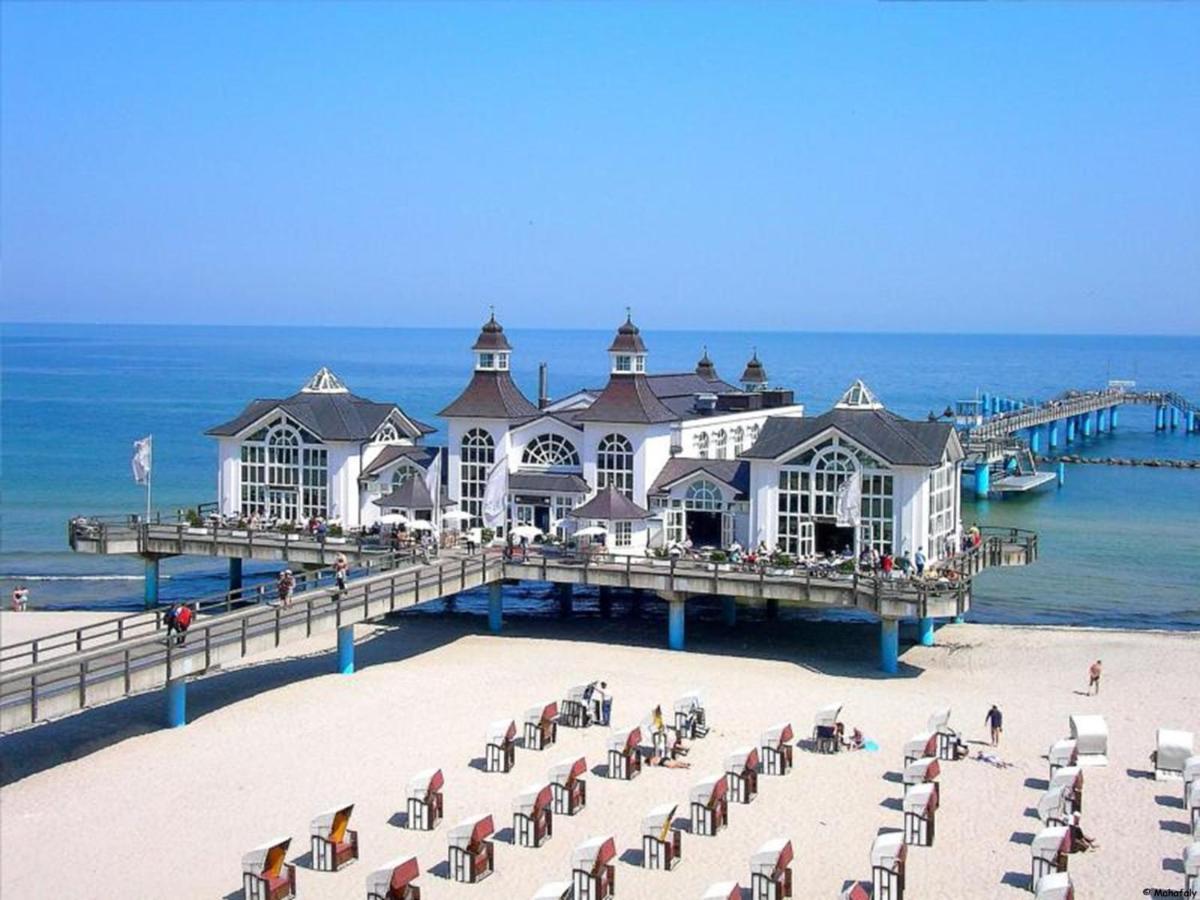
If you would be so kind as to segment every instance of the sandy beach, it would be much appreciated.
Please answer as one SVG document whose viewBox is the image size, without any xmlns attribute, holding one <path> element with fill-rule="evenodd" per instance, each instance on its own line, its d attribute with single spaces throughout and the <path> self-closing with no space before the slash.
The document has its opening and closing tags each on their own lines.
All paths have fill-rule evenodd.
<svg viewBox="0 0 1200 900">
<path fill-rule="evenodd" d="M 160 729 L 161 695 L 142 696 L 0 740 L 0 893 L 5 897 L 240 897 L 240 854 L 275 835 L 291 835 L 301 898 L 364 897 L 363 880 L 376 865 L 406 853 L 419 857 L 425 898 L 524 898 L 546 881 L 569 878 L 570 849 L 589 836 L 613 833 L 618 845 L 618 898 L 698 897 L 711 882 L 735 878 L 748 886 L 748 856 L 771 836 L 789 837 L 796 847 L 796 897 L 834 897 L 848 878 L 869 879 L 869 846 L 878 829 L 901 827 L 901 746 L 940 704 L 951 704 L 954 723 L 971 742 L 985 738 L 984 714 L 993 701 L 1005 711 L 1006 726 L 998 756 L 1014 765 L 1003 770 L 973 759 L 944 764 L 936 845 L 909 852 L 909 897 L 1026 897 L 1030 837 L 1040 826 L 1031 813 L 1047 774 L 1044 751 L 1066 733 L 1071 712 L 1102 713 L 1110 726 L 1110 766 L 1086 772 L 1085 830 L 1101 842 L 1099 851 L 1070 858 L 1079 897 L 1139 897 L 1145 887 L 1183 887 L 1179 856 L 1188 839 L 1180 785 L 1144 778 L 1157 726 L 1200 730 L 1200 639 L 1196 635 L 961 625 L 941 628 L 935 648 L 906 647 L 901 678 L 883 678 L 874 669 L 874 629 L 855 625 L 744 621 L 731 630 L 713 623 L 689 624 L 689 653 L 660 650 L 661 623 L 578 617 L 568 621 L 513 620 L 502 636 L 485 635 L 478 617 L 406 617 L 362 631 L 354 676 L 333 675 L 329 644 L 320 640 L 192 684 L 187 728 Z M 536 851 L 497 841 L 495 874 L 478 885 L 459 885 L 439 876 L 449 824 L 488 811 L 507 838 L 513 797 L 562 757 L 582 752 L 592 767 L 605 763 L 606 728 L 560 729 L 558 745 L 542 753 L 517 749 L 515 770 L 503 776 L 477 770 L 486 726 L 594 678 L 606 678 L 615 696 L 614 725 L 638 724 L 652 708 L 696 687 L 705 694 L 712 730 L 691 747 L 691 771 L 650 769 L 630 783 L 588 775 L 588 805 L 578 816 L 555 818 L 553 839 Z M 797 749 L 795 771 L 783 778 L 762 777 L 760 797 L 750 806 L 731 805 L 729 828 L 712 839 L 684 834 L 682 865 L 670 874 L 640 869 L 640 816 L 657 804 L 679 801 L 684 816 L 689 786 L 721 770 L 725 755 L 775 722 L 791 719 L 799 738 L 808 738 L 815 709 L 836 699 L 845 702 L 844 719 L 880 744 L 880 751 L 819 755 Z M 361 850 L 360 862 L 334 875 L 308 869 L 309 821 L 318 812 L 352 801 Z M 446 771 L 446 822 L 424 834 L 398 827 L 408 776 L 431 765 Z M 1100 697 L 1083 696 L 1087 665 L 1099 656 L 1106 671 Z M 16 630 L 4 621 L 6 643 Z"/>
</svg>

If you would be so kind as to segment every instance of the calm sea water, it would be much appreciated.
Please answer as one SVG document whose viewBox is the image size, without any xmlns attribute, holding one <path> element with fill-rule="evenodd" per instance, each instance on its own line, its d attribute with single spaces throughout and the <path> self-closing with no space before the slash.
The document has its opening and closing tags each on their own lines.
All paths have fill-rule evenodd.
<svg viewBox="0 0 1200 900">
<path fill-rule="evenodd" d="M 155 506 L 168 510 L 215 498 L 215 444 L 202 431 L 231 417 L 251 398 L 288 396 L 321 365 L 329 365 L 357 394 L 397 402 L 413 416 L 439 425 L 436 415 L 469 378 L 474 330 L 67 326 L 4 326 L 2 333 L 0 598 L 6 598 L 16 577 L 29 583 L 33 605 L 51 607 L 132 607 L 140 604 L 140 562 L 74 555 L 67 548 L 65 523 L 71 515 L 123 513 L 141 509 L 145 496 L 128 474 L 132 440 L 148 433 L 155 435 Z M 1143 628 L 1200 628 L 1200 471 L 1077 466 L 1069 468 L 1065 489 L 965 507 L 965 519 L 1035 528 L 1041 533 L 1042 559 L 1029 569 L 989 572 L 978 580 L 972 618 L 977 621 L 1095 625 Z M 1049 337 L 852 334 L 646 332 L 652 372 L 691 370 L 705 343 L 724 377 L 734 381 L 755 346 L 774 384 L 792 388 L 813 414 L 827 408 L 853 378 L 862 377 L 896 412 L 919 417 L 984 388 L 1023 397 L 1047 397 L 1066 387 L 1101 387 L 1109 377 L 1133 378 L 1146 387 L 1171 387 L 1200 402 L 1200 338 Z M 512 330 L 515 377 L 530 397 L 535 396 L 537 363 L 548 362 L 552 394 L 604 383 L 610 332 Z M 1088 440 L 1081 452 L 1105 456 L 1200 458 L 1200 435 L 1153 432 L 1151 411 L 1125 408 L 1117 432 Z M 219 592 L 224 571 L 203 560 L 165 561 L 162 597 L 193 597 Z M 553 606 L 544 590 L 530 586 L 514 590 L 513 602 L 533 614 Z M 270 577 L 267 566 L 247 567 L 252 577 Z"/>
</svg>

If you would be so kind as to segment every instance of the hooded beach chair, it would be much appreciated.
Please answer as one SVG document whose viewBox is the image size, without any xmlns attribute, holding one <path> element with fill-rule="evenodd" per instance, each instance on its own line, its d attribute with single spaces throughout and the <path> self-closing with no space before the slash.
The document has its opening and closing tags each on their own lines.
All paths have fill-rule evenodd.
<svg viewBox="0 0 1200 900">
<path fill-rule="evenodd" d="M 487 728 L 485 754 L 485 768 L 487 772 L 506 773 L 511 770 L 515 756 L 515 748 L 516 726 L 512 719 L 492 721 Z"/>
<path fill-rule="evenodd" d="M 817 711 L 814 721 L 812 736 L 814 751 L 821 753 L 834 753 L 840 749 L 840 742 L 837 735 L 836 728 L 843 704 L 835 703 L 823 707 Z"/>
<path fill-rule="evenodd" d="M 1036 889 L 1035 900 L 1074 900 L 1074 894 L 1073 885 L 1069 873 L 1064 871 L 1047 874 L 1042 877 Z"/>
<path fill-rule="evenodd" d="M 543 884 L 534 894 L 531 900 L 571 900 L 573 891 L 573 888 L 570 882 L 555 881 Z"/>
<path fill-rule="evenodd" d="M 763 773 L 769 775 L 786 775 L 793 765 L 793 750 L 791 742 L 794 738 L 794 733 L 790 723 L 785 722 L 774 725 L 765 731 L 760 738 L 760 745 Z"/>
<path fill-rule="evenodd" d="M 876 835 L 871 848 L 872 886 L 872 900 L 903 900 L 905 884 L 905 871 L 907 852 L 904 833 L 897 831 L 886 831 Z"/>
<path fill-rule="evenodd" d="M 407 827 L 411 829 L 424 830 L 431 830 L 437 827 L 443 817 L 444 801 L 442 790 L 444 783 L 444 777 L 441 769 L 427 769 L 415 775 L 408 783 L 407 798 Z"/>
<path fill-rule="evenodd" d="M 643 865 L 649 869 L 671 870 L 681 858 L 681 831 L 672 827 L 677 804 L 665 804 L 653 808 L 642 820 Z"/>
<path fill-rule="evenodd" d="M 1158 729 L 1156 735 L 1155 772 L 1156 780 L 1171 780 L 1183 778 L 1185 765 L 1188 759 L 1194 755 L 1194 736 L 1192 732 L 1178 730 Z"/>
<path fill-rule="evenodd" d="M 949 726 L 951 708 L 947 706 L 936 709 L 930 716 L 927 723 L 927 730 L 937 734 L 937 757 L 942 760 L 956 760 L 956 748 L 961 742 L 961 736 L 959 732 Z"/>
<path fill-rule="evenodd" d="M 448 835 L 449 854 L 448 859 L 452 880 L 465 883 L 474 883 L 482 880 L 494 871 L 494 843 L 488 839 L 494 832 L 492 815 L 478 815 L 462 821 L 450 829 Z"/>
<path fill-rule="evenodd" d="M 1064 766 L 1056 771 L 1049 782 L 1048 788 L 1053 789 L 1059 787 L 1063 788 L 1065 802 L 1069 813 L 1082 811 L 1084 781 L 1083 770 L 1078 766 Z"/>
<path fill-rule="evenodd" d="M 651 735 L 652 754 L 656 756 L 674 758 L 680 755 L 686 755 L 686 751 L 682 748 L 681 735 L 676 729 L 665 727 L 659 731 L 652 726 L 653 716 L 649 716 L 643 724 L 643 730 Z"/>
<path fill-rule="evenodd" d="M 702 897 L 702 900 L 740 900 L 741 896 L 741 887 L 739 883 L 735 881 L 724 881 L 712 884 L 708 887 Z"/>
<path fill-rule="evenodd" d="M 940 765 L 938 760 L 932 757 L 924 757 L 908 764 L 902 774 L 902 780 L 906 793 L 913 786 L 926 783 L 935 783 L 935 793 L 939 793 L 936 783 L 940 775 Z"/>
<path fill-rule="evenodd" d="M 838 900 L 872 900 L 873 886 L 870 882 L 866 883 L 855 880 L 844 883 Z"/>
<path fill-rule="evenodd" d="M 1069 828 L 1064 826 L 1053 826 L 1042 829 L 1034 838 L 1031 847 L 1031 889 L 1036 893 L 1043 876 L 1056 872 L 1066 872 L 1071 845 L 1071 833 Z"/>
<path fill-rule="evenodd" d="M 1039 820 L 1046 826 L 1059 826 L 1068 824 L 1070 817 L 1069 805 L 1065 789 L 1061 785 L 1047 789 L 1039 799 L 1036 807 Z"/>
<path fill-rule="evenodd" d="M 697 691 L 689 691 L 674 702 L 675 726 L 680 735 L 689 739 L 703 738 L 707 733 L 708 729 L 705 710 L 701 694 Z"/>
<path fill-rule="evenodd" d="M 579 756 L 562 759 L 549 769 L 549 777 L 553 799 L 553 812 L 558 815 L 574 815 L 586 805 L 586 782 L 582 776 L 588 771 L 585 757 Z"/>
<path fill-rule="evenodd" d="M 790 840 L 779 838 L 767 841 L 750 856 L 751 887 L 751 897 L 755 900 L 782 900 L 792 897 L 792 879 L 791 864 L 793 860 L 793 849 Z"/>
<path fill-rule="evenodd" d="M 377 869 L 369 875 L 366 882 L 367 892 L 367 900 L 420 900 L 421 894 L 419 886 L 413 883 L 420 874 L 420 870 L 417 858 L 409 856 L 397 858 Z"/>
<path fill-rule="evenodd" d="M 1049 774 L 1051 779 L 1059 768 L 1069 766 L 1076 766 L 1078 761 L 1077 742 L 1071 739 L 1063 739 L 1055 742 L 1050 748 L 1047 755 L 1049 766 Z"/>
<path fill-rule="evenodd" d="M 1071 715 L 1069 720 L 1070 724 L 1070 737 L 1076 740 L 1078 757 L 1077 766 L 1104 766 L 1108 764 L 1107 753 L 1108 731 L 1105 719 L 1099 715 Z"/>
<path fill-rule="evenodd" d="M 590 684 L 572 686 L 561 704 L 562 722 L 570 727 L 583 728 L 590 724 L 591 718 L 588 707 L 593 688 Z"/>
<path fill-rule="evenodd" d="M 933 732 L 922 732 L 907 740 L 903 747 L 903 757 L 905 766 L 918 759 L 937 756 L 937 734 Z"/>
<path fill-rule="evenodd" d="M 936 783 L 928 782 L 915 785 L 906 792 L 902 802 L 904 817 L 904 836 L 907 843 L 918 846 L 933 846 L 935 835 L 936 813 L 939 802 L 939 794 Z"/>
<path fill-rule="evenodd" d="M 1192 781 L 1188 792 L 1187 801 L 1187 808 L 1189 812 L 1192 834 L 1194 838 L 1200 839 L 1200 780 Z"/>
<path fill-rule="evenodd" d="M 542 750 L 555 743 L 557 726 L 555 721 L 558 714 L 558 704 L 554 701 L 541 704 L 526 711 L 524 719 L 524 745 L 526 749 L 537 750 Z"/>
<path fill-rule="evenodd" d="M 515 843 L 519 846 L 534 848 L 540 847 L 553 833 L 552 792 L 549 783 L 530 785 L 522 790 L 513 801 L 513 826 L 515 837 Z"/>
<path fill-rule="evenodd" d="M 1196 781 L 1200 781 L 1200 755 L 1190 757 L 1185 761 L 1183 769 L 1183 798 L 1185 802 L 1192 783 Z"/>
<path fill-rule="evenodd" d="M 693 786 L 689 793 L 692 833 L 701 836 L 714 836 L 728 824 L 727 789 L 725 775 L 718 775 L 704 779 Z"/>
<path fill-rule="evenodd" d="M 1183 852 L 1183 858 L 1185 881 L 1185 889 L 1195 892 L 1200 891 L 1200 841 L 1196 841 L 1187 846 Z"/>
<path fill-rule="evenodd" d="M 639 748 L 641 737 L 641 728 L 635 726 L 631 728 L 616 729 L 608 741 L 608 777 L 623 780 L 630 780 L 641 772 L 641 758 Z"/>
<path fill-rule="evenodd" d="M 615 838 L 610 835 L 589 838 L 573 850 L 571 859 L 574 900 L 607 900 L 615 895 L 615 869 L 614 860 L 616 856 Z"/>
<path fill-rule="evenodd" d="M 757 795 L 758 753 L 756 748 L 747 746 L 736 749 L 726 757 L 725 765 L 729 796 L 736 803 L 749 804 Z"/>
<path fill-rule="evenodd" d="M 244 854 L 242 860 L 244 900 L 287 900 L 296 896 L 296 867 L 285 862 L 291 838 L 278 838 Z"/>
<path fill-rule="evenodd" d="M 359 854 L 357 832 L 347 828 L 354 806 L 350 805 L 323 813 L 312 819 L 310 828 L 312 860 L 313 868 L 319 871 L 336 871 L 357 859 Z"/>
</svg>

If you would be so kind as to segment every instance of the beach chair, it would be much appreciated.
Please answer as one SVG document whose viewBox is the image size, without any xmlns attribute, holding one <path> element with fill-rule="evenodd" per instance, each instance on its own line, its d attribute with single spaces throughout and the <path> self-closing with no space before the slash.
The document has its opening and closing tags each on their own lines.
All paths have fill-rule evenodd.
<svg viewBox="0 0 1200 900">
<path fill-rule="evenodd" d="M 923 732 L 914 736 L 903 745 L 903 757 L 905 766 L 918 759 L 937 756 L 937 742 L 938 738 L 936 732 Z"/>
<path fill-rule="evenodd" d="M 680 755 L 686 755 L 686 751 L 682 750 L 681 735 L 677 730 L 670 728 L 665 728 L 660 731 L 656 731 L 648 728 L 650 730 L 653 755 L 664 757 L 674 758 Z"/>
<path fill-rule="evenodd" d="M 1067 806 L 1068 814 L 1082 810 L 1084 779 L 1082 769 L 1078 766 L 1064 766 L 1056 771 L 1049 781 L 1048 788 L 1052 789 L 1060 787 L 1064 789 L 1064 796 Z"/>
<path fill-rule="evenodd" d="M 1074 900 L 1074 894 L 1073 885 L 1069 873 L 1065 872 L 1055 872 L 1044 875 L 1036 888 L 1035 900 Z"/>
<path fill-rule="evenodd" d="M 522 790 L 513 801 L 513 827 L 516 845 L 531 848 L 540 847 L 553 833 L 552 792 L 549 783 L 530 785 Z"/>
<path fill-rule="evenodd" d="M 760 738 L 760 745 L 763 774 L 772 775 L 786 775 L 793 766 L 793 749 L 791 743 L 795 736 L 791 724 L 786 722 L 775 725 L 763 732 Z"/>
<path fill-rule="evenodd" d="M 444 798 L 442 792 L 444 777 L 441 769 L 429 769 L 421 771 L 409 781 L 407 793 L 407 828 L 419 830 L 432 830 L 442 821 L 444 806 Z"/>
<path fill-rule="evenodd" d="M 688 739 L 702 738 L 707 735 L 708 729 L 705 710 L 701 694 L 697 691 L 690 691 L 674 702 L 675 726 L 680 735 Z"/>
<path fill-rule="evenodd" d="M 347 828 L 354 806 L 350 805 L 323 813 L 312 819 L 310 827 L 312 862 L 313 868 L 318 871 L 336 871 L 356 860 L 359 854 L 357 832 Z"/>
<path fill-rule="evenodd" d="M 448 859 L 451 878 L 455 881 L 465 883 L 475 883 L 484 879 L 494 871 L 494 844 L 488 839 L 494 832 L 492 815 L 478 815 L 459 822 L 449 830 L 448 837 L 449 852 Z"/>
<path fill-rule="evenodd" d="M 912 786 L 921 784 L 930 783 L 935 784 L 935 794 L 939 794 L 940 801 L 940 790 L 936 783 L 940 773 L 940 765 L 938 760 L 932 757 L 925 757 L 909 763 L 905 768 L 902 774 L 902 781 L 906 794 Z"/>
<path fill-rule="evenodd" d="M 935 835 L 936 813 L 939 802 L 939 794 L 936 783 L 929 782 L 915 785 L 906 792 L 902 802 L 904 817 L 904 834 L 906 843 L 918 846 L 933 846 Z"/>
<path fill-rule="evenodd" d="M 593 691 L 591 685 L 584 684 L 571 687 L 561 705 L 561 721 L 569 727 L 578 728 L 586 727 L 592 722 L 589 708 L 589 698 Z"/>
<path fill-rule="evenodd" d="M 573 891 L 572 883 L 557 881 L 543 884 L 534 894 L 531 900 L 571 900 Z"/>
<path fill-rule="evenodd" d="M 664 804 L 656 807 L 643 817 L 642 828 L 643 866 L 649 869 L 672 870 L 681 858 L 681 831 L 672 827 L 677 804 Z"/>
<path fill-rule="evenodd" d="M 792 897 L 792 879 L 791 864 L 793 860 L 793 849 L 790 840 L 779 838 L 765 842 L 750 857 L 751 884 L 751 900 L 782 900 Z"/>
<path fill-rule="evenodd" d="M 485 754 L 485 771 L 490 772 L 508 773 L 514 765 L 516 728 L 515 722 L 510 719 L 493 721 L 487 728 Z"/>
<path fill-rule="evenodd" d="M 821 708 L 816 713 L 812 735 L 813 747 L 817 753 L 836 753 L 840 748 L 840 743 L 836 731 L 836 727 L 843 704 L 835 703 Z"/>
<path fill-rule="evenodd" d="M 541 751 L 556 742 L 558 705 L 555 701 L 541 704 L 526 711 L 524 721 L 524 745 L 526 749 Z"/>
<path fill-rule="evenodd" d="M 1185 765 L 1188 759 L 1194 755 L 1194 736 L 1192 732 L 1178 730 L 1158 729 L 1156 733 L 1155 776 L 1156 780 L 1173 780 L 1183 778 Z"/>
<path fill-rule="evenodd" d="M 296 867 L 285 862 L 291 838 L 278 838 L 244 854 L 242 860 L 244 900 L 287 900 L 296 896 Z"/>
<path fill-rule="evenodd" d="M 553 812 L 557 815 L 574 815 L 586 806 L 586 782 L 582 776 L 587 772 L 586 757 L 567 757 L 551 767 L 549 775 L 553 799 Z"/>
<path fill-rule="evenodd" d="M 1059 826 L 1068 824 L 1070 816 L 1069 804 L 1064 787 L 1058 786 L 1046 790 L 1039 799 L 1036 807 L 1039 820 L 1046 826 Z"/>
<path fill-rule="evenodd" d="M 1050 748 L 1047 755 L 1049 766 L 1049 774 L 1051 779 L 1058 769 L 1067 766 L 1076 766 L 1078 761 L 1077 742 L 1071 739 L 1063 739 L 1055 742 Z"/>
<path fill-rule="evenodd" d="M 740 900 L 741 896 L 741 887 L 739 883 L 735 881 L 722 881 L 724 882 L 713 883 L 708 887 L 703 895 L 702 900 Z"/>
<path fill-rule="evenodd" d="M 1036 894 L 1039 888 L 1040 881 L 1045 875 L 1057 872 L 1066 872 L 1071 843 L 1070 828 L 1063 826 L 1054 826 L 1042 829 L 1034 838 L 1031 847 L 1031 890 Z"/>
<path fill-rule="evenodd" d="M 877 835 L 873 842 L 871 849 L 872 883 L 872 900 L 903 900 L 905 884 L 905 871 L 907 852 L 904 833 L 897 831 L 886 831 Z"/>
<path fill-rule="evenodd" d="M 413 883 L 420 873 L 417 857 L 399 857 L 377 869 L 369 875 L 366 881 L 367 900 L 420 900 L 421 894 L 420 888 Z"/>
<path fill-rule="evenodd" d="M 756 747 L 739 747 L 727 756 L 725 764 L 727 784 L 729 797 L 736 803 L 748 804 L 757 796 L 758 754 Z"/>
<path fill-rule="evenodd" d="M 1195 892 L 1200 890 L 1200 841 L 1196 841 L 1185 848 L 1183 852 L 1183 858 L 1185 882 L 1185 889 Z"/>
<path fill-rule="evenodd" d="M 839 900 L 872 900 L 873 887 L 871 883 L 866 883 L 855 880 L 844 883 L 843 888 L 839 896 Z"/>
<path fill-rule="evenodd" d="M 1187 799 L 1187 808 L 1189 812 L 1192 834 L 1194 838 L 1200 839 L 1200 780 L 1194 780 L 1190 786 Z"/>
<path fill-rule="evenodd" d="M 573 849 L 571 862 L 572 866 L 572 882 L 574 890 L 574 900 L 607 900 L 615 895 L 615 866 L 613 862 L 616 856 L 615 839 L 610 835 L 590 838 Z"/>
<path fill-rule="evenodd" d="M 641 728 L 636 726 L 631 728 L 617 729 L 608 741 L 608 777 L 623 780 L 630 780 L 641 773 L 641 758 L 639 748 L 641 737 Z"/>
<path fill-rule="evenodd" d="M 1188 758 L 1184 763 L 1183 774 L 1183 798 L 1186 804 L 1187 796 L 1193 782 L 1200 781 L 1200 755 L 1196 755 Z"/>
<path fill-rule="evenodd" d="M 951 708 L 947 706 L 937 709 L 931 714 L 927 723 L 927 730 L 937 734 L 937 758 L 941 760 L 956 760 L 956 748 L 961 742 L 961 736 L 959 732 L 949 726 L 949 721 L 951 714 Z"/>
<path fill-rule="evenodd" d="M 693 786 L 689 793 L 692 834 L 702 836 L 714 836 L 728 824 L 727 789 L 725 776 L 719 775 L 704 779 Z"/>
<path fill-rule="evenodd" d="M 1104 717 L 1099 715 L 1071 715 L 1069 720 L 1070 724 L 1070 737 L 1076 740 L 1078 757 L 1077 765 L 1088 767 L 1093 766 L 1106 766 L 1108 762 L 1107 755 L 1108 730 Z"/>
</svg>

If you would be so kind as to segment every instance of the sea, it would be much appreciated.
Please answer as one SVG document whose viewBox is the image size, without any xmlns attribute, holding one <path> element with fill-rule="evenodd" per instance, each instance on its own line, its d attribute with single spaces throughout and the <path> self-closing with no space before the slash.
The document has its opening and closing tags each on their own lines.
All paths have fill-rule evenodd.
<svg viewBox="0 0 1200 900">
<path fill-rule="evenodd" d="M 250 399 L 290 396 L 321 366 L 329 366 L 357 395 L 397 403 L 415 418 L 443 427 L 436 413 L 460 391 L 470 377 L 475 329 L 74 325 L 3 325 L 0 333 L 0 599 L 20 582 L 30 589 L 31 605 L 37 608 L 131 610 L 142 605 L 141 561 L 73 554 L 67 544 L 67 522 L 72 516 L 122 514 L 145 510 L 145 489 L 132 481 L 130 462 L 134 440 L 153 435 L 153 506 L 164 513 L 216 499 L 216 447 L 204 430 L 233 417 Z M 1069 465 L 1064 485 L 1025 495 L 974 503 L 964 488 L 964 521 L 1035 529 L 1040 534 L 1040 559 L 1033 567 L 988 571 L 977 579 L 970 622 L 1200 630 L 1200 469 Z M 689 371 L 706 347 L 724 379 L 735 381 L 751 352 L 758 351 L 773 386 L 791 388 L 812 415 L 830 407 L 853 380 L 861 377 L 890 409 L 921 419 L 984 390 L 1015 398 L 1049 398 L 1068 388 L 1098 388 L 1115 378 L 1135 380 L 1141 388 L 1172 389 L 1200 403 L 1200 337 L 1053 336 L 644 330 L 651 372 Z M 538 363 L 546 362 L 552 396 L 605 383 L 611 331 L 509 329 L 515 378 L 528 397 L 536 397 Z M 1116 430 L 1073 445 L 1069 452 L 1098 457 L 1200 459 L 1200 435 L 1177 431 L 1155 432 L 1150 408 L 1123 407 Z M 164 560 L 161 599 L 190 599 L 223 591 L 226 566 L 204 559 Z M 554 615 L 553 596 L 544 584 L 508 587 L 506 614 Z M 249 581 L 273 578 L 273 566 L 246 564 Z M 481 597 L 461 599 L 459 611 L 485 608 Z"/>
</svg>

